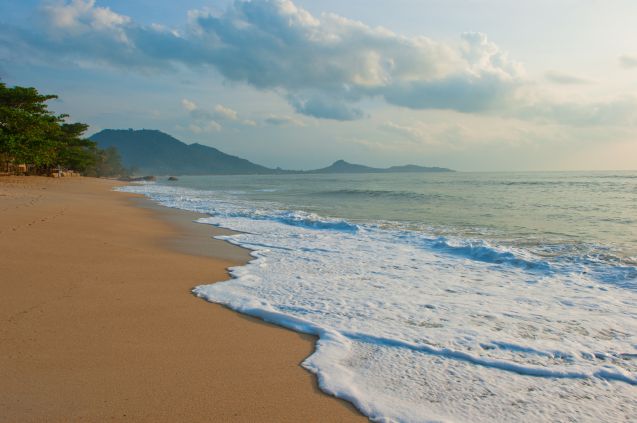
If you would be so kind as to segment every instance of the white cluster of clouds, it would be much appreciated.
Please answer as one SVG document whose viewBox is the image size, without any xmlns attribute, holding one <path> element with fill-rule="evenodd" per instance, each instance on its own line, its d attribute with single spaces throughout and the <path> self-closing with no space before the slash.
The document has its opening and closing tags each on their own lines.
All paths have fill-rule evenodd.
<svg viewBox="0 0 637 423">
<path fill-rule="evenodd" d="M 218 116 L 222 117 L 225 119 L 233 121 L 237 121 L 239 119 L 238 114 L 235 110 L 232 109 L 219 104 L 217 105 L 216 105 L 214 109 L 214 113 Z"/>
<path fill-rule="evenodd" d="M 58 58 L 84 63 L 91 60 L 101 65 L 153 70 L 179 66 L 213 68 L 229 80 L 243 82 L 260 89 L 274 90 L 281 93 L 298 113 L 320 118 L 350 120 L 361 118 L 365 114 L 355 106 L 362 98 L 379 97 L 392 104 L 417 109 L 448 109 L 471 112 L 501 108 L 518 82 L 523 69 L 482 34 L 467 33 L 456 43 L 443 43 L 423 37 L 404 37 L 382 28 L 375 28 L 331 14 L 315 17 L 289 0 L 235 1 L 224 13 L 216 15 L 205 11 L 190 11 L 188 28 L 181 32 L 157 25 L 143 26 L 127 17 L 95 4 L 94 0 L 74 0 L 69 3 L 51 3 L 42 8 L 47 36 L 23 32 L 20 43 L 43 57 L 53 52 Z"/>
<path fill-rule="evenodd" d="M 186 129 L 196 134 L 218 132 L 223 129 L 223 124 L 250 126 L 256 126 L 257 124 L 254 120 L 241 118 L 236 110 L 226 106 L 218 104 L 210 111 L 205 108 L 201 108 L 195 101 L 185 98 L 181 100 L 181 107 L 189 113 L 192 123 L 185 128 L 181 127 L 178 129 Z"/>
<path fill-rule="evenodd" d="M 186 129 L 195 134 L 218 132 L 222 130 L 222 126 L 215 118 L 215 114 L 199 107 L 197 103 L 192 100 L 183 98 L 181 102 L 182 107 L 188 112 L 191 118 L 191 122 L 188 126 L 184 128 L 180 126 L 178 129 Z M 217 106 L 226 109 L 222 105 Z"/>
<path fill-rule="evenodd" d="M 109 30 L 117 30 L 119 35 L 125 35 L 122 27 L 131 24 L 131 18 L 116 13 L 107 8 L 99 7 L 95 7 L 95 0 L 73 0 L 68 3 L 46 3 L 41 7 L 47 16 L 52 27 L 63 30 L 68 33 L 77 35 L 84 34 L 94 31 Z M 119 40 L 125 42 L 126 38 L 124 37 Z"/>
<path fill-rule="evenodd" d="M 199 36 L 208 40 L 210 48 L 209 60 L 227 79 L 245 82 L 258 88 L 281 90 L 297 112 L 315 117 L 349 121 L 365 114 L 354 106 L 359 100 L 369 97 L 381 97 L 392 104 L 417 109 L 440 108 L 464 111 L 481 111 L 497 107 L 508 98 L 511 90 L 518 82 L 522 69 L 483 34 L 465 33 L 456 44 L 442 43 L 423 37 L 403 37 L 382 28 L 375 28 L 331 14 L 323 14 L 319 20 L 288 0 L 236 2 L 225 13 L 218 15 L 203 12 L 191 14 L 191 25 Z"/>
<path fill-rule="evenodd" d="M 191 112 L 195 111 L 198 107 L 196 103 L 194 101 L 187 99 L 182 99 L 181 103 L 183 108 L 188 111 Z"/>
<path fill-rule="evenodd" d="M 109 66 L 145 71 L 162 71 L 184 67 L 204 71 L 214 70 L 228 80 L 279 93 L 297 113 L 318 118 L 338 120 L 355 120 L 366 116 L 360 105 L 366 100 L 379 98 L 392 105 L 413 109 L 439 109 L 470 113 L 491 113 L 523 119 L 565 119 L 566 123 L 589 119 L 594 122 L 611 120 L 632 123 L 636 120 L 637 100 L 628 98 L 597 104 L 560 104 L 549 100 L 526 97 L 522 94 L 528 85 L 523 67 L 482 33 L 465 33 L 455 42 L 443 42 L 424 37 L 408 37 L 329 13 L 314 16 L 289 0 L 235 0 L 222 14 L 203 10 L 189 12 L 187 25 L 180 31 L 159 25 L 142 25 L 107 8 L 96 5 L 94 0 L 73 0 L 69 2 L 46 3 L 41 9 L 43 19 L 42 32 L 14 28 L 0 36 L 0 47 L 23 51 L 23 56 Z M 209 131 L 221 126 L 220 119 L 238 121 L 237 113 L 221 106 L 211 112 L 205 112 L 192 103 L 183 103 L 184 107 Z M 589 82 L 581 78 L 549 71 L 545 76 L 548 81 L 557 84 L 583 84 Z M 637 57 L 621 56 L 620 61 L 624 68 L 637 67 Z M 273 118 L 267 123 L 282 124 L 280 120 Z M 611 118 L 606 113 L 619 112 Z"/>
</svg>

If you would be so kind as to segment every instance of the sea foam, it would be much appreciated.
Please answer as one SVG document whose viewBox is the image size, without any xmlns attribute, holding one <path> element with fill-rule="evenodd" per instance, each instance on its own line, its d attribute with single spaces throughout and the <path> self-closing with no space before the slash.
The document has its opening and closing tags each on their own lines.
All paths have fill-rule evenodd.
<svg viewBox="0 0 637 423">
<path fill-rule="evenodd" d="M 319 336 L 315 351 L 302 365 L 317 375 L 322 390 L 351 402 L 374 421 L 628 421 L 637 414 L 637 292 L 631 288 L 635 267 L 621 265 L 620 276 L 610 277 L 618 269 L 595 267 L 595 272 L 587 272 L 587 259 L 550 262 L 525 250 L 492 245 L 485 241 L 442 238 L 423 233 L 327 218 L 306 212 L 278 209 L 276 204 L 261 203 L 257 206 L 239 198 L 221 198 L 218 193 L 149 184 L 124 189 L 145 194 L 164 205 L 209 214 L 199 222 L 230 228 L 240 233 L 220 238 L 252 250 L 253 260 L 247 265 L 230 269 L 232 280 L 197 287 L 192 291 L 201 298 L 294 330 Z"/>
</svg>

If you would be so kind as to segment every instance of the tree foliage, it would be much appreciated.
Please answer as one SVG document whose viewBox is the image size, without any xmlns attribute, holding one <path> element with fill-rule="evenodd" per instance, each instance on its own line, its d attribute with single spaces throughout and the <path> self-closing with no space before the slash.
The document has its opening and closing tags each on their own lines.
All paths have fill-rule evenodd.
<svg viewBox="0 0 637 423">
<path fill-rule="evenodd" d="M 21 163 L 30 165 L 39 173 L 48 173 L 51 169 L 59 167 L 73 170 L 94 176 L 121 176 L 127 173 L 121 164 L 120 158 L 116 151 L 99 149 L 96 143 L 82 136 L 89 127 L 83 123 L 66 123 L 67 115 L 56 115 L 48 109 L 47 102 L 58 97 L 54 95 L 42 95 L 35 88 L 17 86 L 10 88 L 0 81 L 0 161 L 16 164 Z"/>
</svg>

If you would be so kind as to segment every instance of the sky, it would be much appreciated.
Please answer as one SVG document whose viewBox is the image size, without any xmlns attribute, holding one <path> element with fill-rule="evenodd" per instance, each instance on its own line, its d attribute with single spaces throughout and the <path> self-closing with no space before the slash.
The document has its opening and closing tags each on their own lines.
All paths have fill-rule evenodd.
<svg viewBox="0 0 637 423">
<path fill-rule="evenodd" d="M 251 0 L 71 0 L 0 0 L 0 79 L 9 85 L 34 86 L 44 93 L 60 95 L 50 105 L 53 110 L 70 114 L 70 120 L 89 123 L 91 134 L 106 128 L 160 129 L 187 143 L 199 142 L 271 167 L 306 169 L 323 167 L 338 159 L 378 166 L 409 164 L 439 166 L 468 171 L 593 170 L 637 169 L 637 4 L 632 0 L 538 0 L 531 2 L 504 0 Z"/>
</svg>

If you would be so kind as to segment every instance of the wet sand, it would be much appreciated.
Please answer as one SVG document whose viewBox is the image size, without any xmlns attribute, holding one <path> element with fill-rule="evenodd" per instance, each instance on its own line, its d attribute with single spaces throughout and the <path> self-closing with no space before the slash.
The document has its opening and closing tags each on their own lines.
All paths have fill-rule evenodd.
<svg viewBox="0 0 637 423">
<path fill-rule="evenodd" d="M 196 214 L 162 208 L 136 196 L 110 191 L 117 182 L 86 178 L 61 179 L 0 177 L 0 394 L 0 421 L 14 422 L 111 421 L 164 422 L 271 421 L 282 422 L 317 421 L 366 421 L 350 404 L 320 393 L 314 377 L 298 364 L 313 351 L 314 339 L 244 316 L 191 296 L 190 291 L 195 285 L 228 279 L 226 268 L 246 262 L 247 251 L 210 237 L 221 230 L 192 222 Z"/>
</svg>

